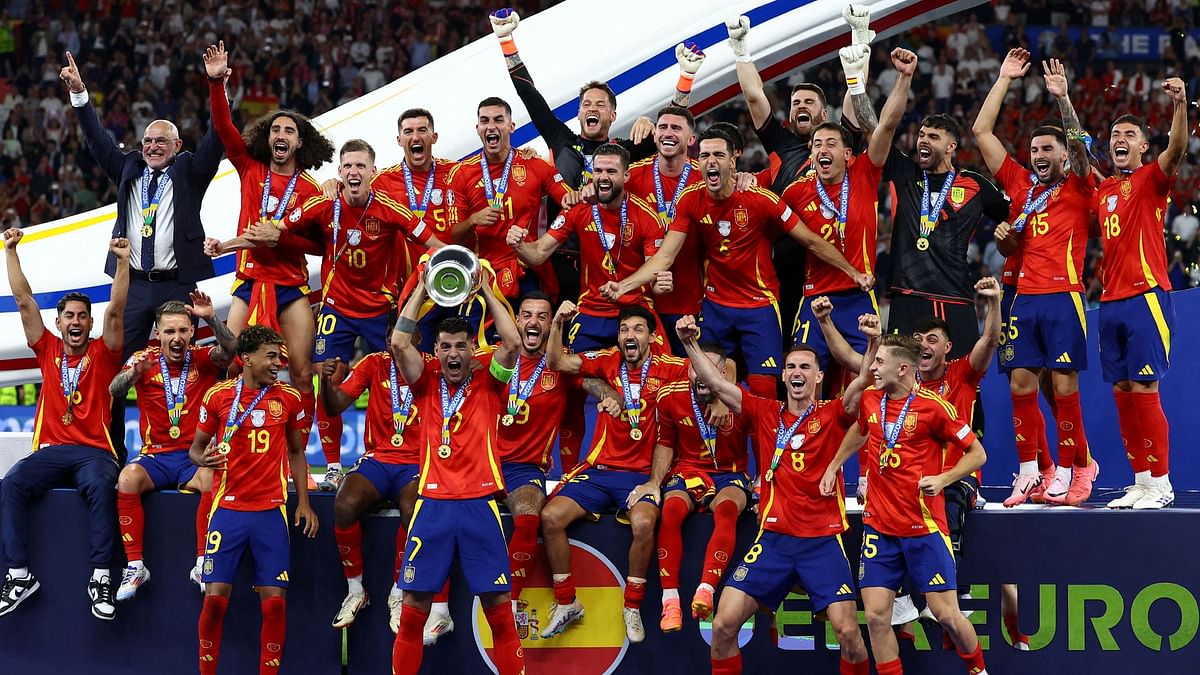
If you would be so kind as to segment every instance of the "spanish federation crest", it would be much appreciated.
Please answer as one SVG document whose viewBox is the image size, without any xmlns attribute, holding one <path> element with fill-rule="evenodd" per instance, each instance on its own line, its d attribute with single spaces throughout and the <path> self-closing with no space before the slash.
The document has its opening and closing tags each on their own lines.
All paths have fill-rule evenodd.
<svg viewBox="0 0 1200 675">
<path fill-rule="evenodd" d="M 326 338 L 320 337 L 315 340 L 315 346 L 314 350 L 316 354 L 321 355 L 325 354 L 326 346 Z"/>
<path fill-rule="evenodd" d="M 540 382 L 542 389 L 547 391 L 551 390 L 556 386 L 557 380 L 557 372 L 547 370 L 543 372 Z"/>
<path fill-rule="evenodd" d="M 254 427 L 258 427 L 261 428 L 266 423 L 266 410 L 256 409 L 251 411 L 251 421 Z"/>
<path fill-rule="evenodd" d="M 724 220 L 720 220 L 717 225 L 718 231 L 722 237 L 727 237 L 731 232 L 731 225 L 730 221 Z"/>
<path fill-rule="evenodd" d="M 353 229 L 348 232 L 347 241 L 350 246 L 358 246 L 362 240 L 362 231 L 358 229 Z"/>
<path fill-rule="evenodd" d="M 412 583 L 415 578 L 415 566 L 409 565 L 404 568 L 403 578 L 406 583 Z"/>
<path fill-rule="evenodd" d="M 966 197 L 965 192 L 965 188 L 958 186 L 956 186 L 951 188 L 950 199 L 955 206 L 961 206 Z"/>
<path fill-rule="evenodd" d="M 749 219 L 749 213 L 747 209 L 743 208 L 736 208 L 734 211 L 734 221 L 740 228 L 744 228 L 748 225 Z"/>
<path fill-rule="evenodd" d="M 807 431 L 810 436 L 819 432 L 821 428 L 821 423 L 820 419 L 814 419 L 809 421 L 807 425 Z"/>
<path fill-rule="evenodd" d="M 381 231 L 380 221 L 376 218 L 367 218 L 364 223 L 364 229 L 368 235 L 374 237 L 379 235 Z M 355 241 L 352 245 L 356 245 Z"/>
<path fill-rule="evenodd" d="M 910 412 L 904 421 L 903 429 L 907 434 L 911 434 L 916 428 L 918 420 L 918 413 L 914 412 Z"/>
<path fill-rule="evenodd" d="M 435 206 L 440 206 L 443 202 L 443 190 L 440 188 L 436 188 L 432 190 L 430 198 L 431 203 Z"/>
<path fill-rule="evenodd" d="M 283 406 L 281 401 L 277 400 L 272 400 L 268 402 L 268 413 L 274 418 L 280 418 L 283 414 Z"/>
<path fill-rule="evenodd" d="M 512 177 L 515 182 L 523 185 L 527 177 L 527 175 L 525 167 L 521 165 L 513 165 L 511 171 Z"/>
</svg>

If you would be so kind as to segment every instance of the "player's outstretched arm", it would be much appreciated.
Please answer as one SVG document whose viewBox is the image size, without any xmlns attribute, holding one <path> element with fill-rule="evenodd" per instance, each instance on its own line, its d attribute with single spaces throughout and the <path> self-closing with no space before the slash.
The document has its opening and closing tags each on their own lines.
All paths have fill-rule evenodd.
<svg viewBox="0 0 1200 675">
<path fill-rule="evenodd" d="M 145 351 L 139 351 L 133 355 L 129 363 L 112 380 L 109 387 L 109 393 L 114 397 L 125 397 L 132 385 L 133 381 L 146 372 L 150 371 L 155 364 L 148 359 Z"/>
<path fill-rule="evenodd" d="M 771 118 L 771 104 L 766 95 L 762 79 L 751 58 L 747 41 L 750 24 L 749 18 L 743 15 L 725 22 L 729 38 L 729 45 L 735 56 L 735 65 L 739 83 L 755 128 L 760 129 Z"/>
<path fill-rule="evenodd" d="M 672 99 L 671 104 L 686 108 L 689 104 L 690 95 L 696 76 L 705 57 L 704 53 L 696 43 L 677 43 L 675 54 L 680 71 L 675 92 Z"/>
<path fill-rule="evenodd" d="M 859 316 L 859 331 L 868 337 L 868 344 L 858 369 L 858 374 L 847 386 L 842 396 L 841 401 L 845 412 L 851 416 L 856 416 L 860 408 L 861 396 L 872 380 L 870 368 L 878 349 L 882 332 L 879 315 L 874 314 L 864 314 Z"/>
<path fill-rule="evenodd" d="M 560 246 L 560 242 L 548 233 L 544 234 L 533 242 L 526 241 L 528 230 L 518 225 L 512 225 L 506 235 L 506 242 L 514 251 L 520 260 L 530 266 L 536 266 L 541 264 L 551 256 Z"/>
<path fill-rule="evenodd" d="M 866 75 L 871 53 L 870 44 L 856 44 L 839 49 L 839 55 L 847 86 L 846 98 L 843 103 L 843 120 L 860 129 L 870 139 L 879 123 L 870 97 L 866 90 Z"/>
<path fill-rule="evenodd" d="M 489 18 L 492 28 L 498 39 L 512 83 L 534 126 L 545 140 L 553 152 L 577 142 L 577 136 L 563 121 L 559 120 L 542 94 L 538 91 L 526 64 L 522 60 L 517 49 L 513 35 L 519 24 L 520 18 L 516 11 L 510 8 L 503 8 L 490 14 Z"/>
<path fill-rule="evenodd" d="M 907 104 L 912 79 L 916 71 L 918 57 L 914 52 L 901 48 L 895 48 L 891 54 L 892 63 L 898 74 L 892 90 L 881 112 L 879 123 L 870 139 L 868 147 L 868 155 L 875 166 L 883 166 L 890 151 L 893 139 Z"/>
<path fill-rule="evenodd" d="M 223 369 L 229 366 L 237 350 L 237 337 L 217 315 L 210 297 L 201 291 L 193 290 L 190 294 L 191 304 L 185 306 L 188 312 L 197 319 L 204 319 L 211 329 L 219 347 L 212 351 L 210 357 L 217 368 Z"/>
<path fill-rule="evenodd" d="M 693 316 L 685 315 L 676 322 L 675 329 L 684 347 L 692 367 L 695 371 L 698 379 L 711 389 L 720 401 L 726 405 L 733 413 L 740 414 L 742 410 L 743 392 L 736 384 L 727 379 L 726 373 L 718 369 L 701 350 L 698 342 L 700 331 Z"/>
<path fill-rule="evenodd" d="M 129 241 L 123 238 L 110 240 L 110 251 L 116 259 L 116 263 L 109 304 L 105 311 L 102 338 L 109 351 L 121 351 L 124 343 L 124 317 L 129 287 L 129 260 L 131 249 Z"/>
<path fill-rule="evenodd" d="M 867 57 L 859 69 L 853 66 L 848 70 L 843 60 L 843 68 L 848 85 L 848 89 L 843 101 L 842 116 L 844 126 L 859 128 L 869 138 L 877 122 L 872 104 L 864 88 L 869 77 L 870 45 L 875 36 L 875 32 L 869 28 L 870 22 L 870 8 L 863 4 L 849 4 L 843 8 L 842 16 L 851 30 L 852 41 L 851 46 L 867 46 Z M 858 93 L 851 92 L 849 85 L 853 74 L 861 88 L 853 87 Z"/>
<path fill-rule="evenodd" d="M 293 524 L 299 528 L 303 522 L 303 533 L 310 538 L 315 538 L 319 526 L 317 517 L 310 504 L 308 490 L 308 465 L 305 455 L 305 451 L 307 440 L 307 433 L 301 429 L 287 431 L 288 458 L 291 477 L 296 490 L 297 504 L 294 516 Z"/>
<path fill-rule="evenodd" d="M 225 82 L 228 69 L 228 55 L 221 40 L 216 45 L 211 45 L 207 48 L 203 57 L 206 72 L 209 78 L 210 107 L 211 123 L 231 163 L 238 165 L 240 161 L 248 156 L 248 149 L 242 136 L 233 122 L 225 89 Z"/>
<path fill-rule="evenodd" d="M 516 325 L 510 308 L 507 303 L 499 298 L 493 290 L 494 273 L 487 267 L 482 280 L 481 293 L 484 298 L 488 313 L 492 316 L 495 328 L 502 342 L 493 355 L 494 361 L 509 370 L 515 366 L 516 356 L 521 344 L 521 337 L 520 332 Z"/>
<path fill-rule="evenodd" d="M 389 347 L 398 369 L 405 382 L 411 384 L 417 381 L 424 369 L 424 358 L 413 341 L 413 335 L 416 330 L 420 310 L 427 297 L 424 279 L 424 266 L 419 266 L 415 272 L 417 281 L 410 295 L 403 306 L 390 339 Z"/>
<path fill-rule="evenodd" d="M 1029 69 L 1029 51 L 1019 48 L 1015 48 L 1009 51 L 1001 66 L 997 79 L 984 101 L 973 125 L 972 130 L 985 163 L 992 174 L 998 172 L 1007 154 L 1003 144 L 994 132 L 995 123 L 1009 88 L 1013 80 L 1023 77 Z"/>
<path fill-rule="evenodd" d="M 1173 76 L 1162 83 L 1162 87 L 1167 93 L 1173 103 L 1173 115 L 1168 145 L 1158 158 L 1158 162 L 1163 173 L 1170 178 L 1174 176 L 1186 151 L 1189 139 L 1188 120 L 1188 109 L 1189 105 L 1183 80 Z"/>
<path fill-rule="evenodd" d="M 1076 175 L 1087 178 L 1090 174 L 1091 169 L 1084 140 L 1085 132 L 1069 97 L 1069 86 L 1064 65 L 1056 59 L 1042 62 L 1047 92 L 1055 97 L 1059 107 L 1065 133 L 1067 137 L 1071 169 Z"/>
<path fill-rule="evenodd" d="M 625 295 L 633 290 L 655 282 L 659 272 L 667 271 L 672 265 L 686 238 L 684 233 L 677 231 L 668 231 L 659 250 L 650 258 L 634 273 L 618 282 L 608 282 L 601 287 L 600 291 L 609 300 L 615 302 Z"/>
<path fill-rule="evenodd" d="M 23 272 L 16 248 L 25 233 L 19 228 L 14 227 L 4 231 L 4 240 L 8 280 L 14 300 L 18 308 L 27 342 L 30 346 L 40 340 L 46 329 L 28 281 Z"/>
<path fill-rule="evenodd" d="M 830 463 L 822 477 L 819 487 L 821 494 L 825 496 L 833 496 L 837 494 L 836 490 L 839 471 L 846 461 L 861 448 L 867 437 L 860 432 L 858 424 L 854 424 L 847 430 L 837 453 Z"/>
<path fill-rule="evenodd" d="M 840 365 L 852 371 L 860 370 L 864 360 L 862 355 L 854 350 L 837 328 L 831 317 L 833 307 L 831 302 L 827 296 L 819 296 L 813 300 L 811 307 L 831 354 Z"/>
<path fill-rule="evenodd" d="M 547 346 L 547 360 L 549 367 L 553 370 L 570 374 L 578 374 L 582 366 L 582 358 L 578 355 L 566 352 L 564 345 L 563 335 L 565 323 L 578 313 L 577 306 L 569 301 L 564 301 L 558 309 L 553 319 Z"/>
<path fill-rule="evenodd" d="M 346 366 L 339 357 L 322 361 L 315 369 L 320 380 L 319 391 L 327 414 L 334 416 L 340 415 L 354 403 L 355 399 L 344 392 L 337 383 L 344 378 Z"/>
<path fill-rule="evenodd" d="M 982 373 L 986 372 L 998 347 L 1001 331 L 1001 308 L 1002 288 L 996 279 L 992 277 L 984 277 L 975 284 L 975 289 L 978 295 L 985 298 L 987 302 L 987 312 L 982 335 L 973 347 L 969 355 L 969 363 L 976 372 Z"/>
</svg>

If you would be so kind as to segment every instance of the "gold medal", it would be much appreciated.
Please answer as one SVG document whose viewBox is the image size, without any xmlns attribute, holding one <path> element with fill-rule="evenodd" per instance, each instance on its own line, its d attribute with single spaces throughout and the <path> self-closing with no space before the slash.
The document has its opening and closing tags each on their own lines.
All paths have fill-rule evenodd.
<svg viewBox="0 0 1200 675">
<path fill-rule="evenodd" d="M 630 430 L 629 435 L 632 440 L 636 441 L 640 441 L 643 436 L 643 432 L 639 429 L 635 427 Z"/>
<path fill-rule="evenodd" d="M 154 233 L 154 228 L 148 224 L 144 224 L 140 230 L 140 234 L 142 238 L 147 238 L 151 237 Z"/>
<path fill-rule="evenodd" d="M 390 442 L 392 446 L 396 447 L 400 447 L 403 442 L 403 437 L 401 433 L 396 433 L 391 436 Z"/>
<path fill-rule="evenodd" d="M 216 447 L 217 452 L 222 455 L 227 455 L 231 452 L 231 447 L 229 443 L 223 441 L 218 443 Z"/>
<path fill-rule="evenodd" d="M 764 480 L 769 483 L 773 480 L 774 473 L 774 469 L 768 469 L 764 476 Z"/>
<path fill-rule="evenodd" d="M 172 425 L 169 429 L 169 435 L 171 439 L 177 439 L 180 437 L 181 433 L 180 427 L 177 425 Z"/>
<path fill-rule="evenodd" d="M 64 425 L 71 425 L 73 421 L 73 415 L 69 409 L 62 417 L 61 419 Z"/>
<path fill-rule="evenodd" d="M 616 267 L 610 255 L 606 253 L 603 261 L 602 265 L 607 272 L 611 274 L 616 274 Z"/>
<path fill-rule="evenodd" d="M 444 459 L 448 459 L 451 455 L 452 451 L 450 446 L 447 444 L 441 444 L 438 449 L 438 454 L 439 458 Z"/>
<path fill-rule="evenodd" d="M 917 240 L 916 244 L 916 248 L 921 251 L 926 251 L 929 247 L 929 242 L 927 238 L 922 237 Z"/>
<path fill-rule="evenodd" d="M 506 427 L 512 426 L 515 421 L 513 414 L 509 413 L 504 415 L 501 419 L 501 424 Z"/>
</svg>

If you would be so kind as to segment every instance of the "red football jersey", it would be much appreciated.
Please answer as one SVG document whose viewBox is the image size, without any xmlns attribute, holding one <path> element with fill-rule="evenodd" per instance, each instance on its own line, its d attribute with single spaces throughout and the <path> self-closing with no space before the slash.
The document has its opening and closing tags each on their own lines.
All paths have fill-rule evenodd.
<svg viewBox="0 0 1200 675">
<path fill-rule="evenodd" d="M 932 533 L 948 533 L 943 493 L 929 498 L 918 489 L 918 482 L 924 476 L 937 475 L 943 471 L 945 451 L 952 449 L 962 452 L 976 440 L 969 424 L 962 419 L 952 405 L 928 389 L 918 388 L 905 419 L 896 444 L 886 460 L 887 468 L 879 469 L 884 448 L 883 428 L 880 423 L 881 390 L 871 387 L 863 394 L 858 422 L 859 432 L 867 436 L 865 451 L 869 490 L 863 513 L 864 522 L 883 534 L 898 536 L 919 536 Z M 898 417 L 906 399 L 890 399 L 888 405 L 886 423 L 891 427 Z"/>
<path fill-rule="evenodd" d="M 191 356 L 186 384 L 183 391 L 184 403 L 179 420 L 179 436 L 172 438 L 170 432 L 171 425 L 159 358 L 162 348 L 155 346 L 141 351 L 152 365 L 151 369 L 136 377 L 133 385 L 136 392 L 142 443 L 142 455 L 189 448 L 195 435 L 198 414 L 191 414 L 199 409 L 193 405 L 201 402 L 205 393 L 216 384 L 222 371 L 213 363 L 212 354 L 219 347 L 190 345 L 189 349 Z M 173 364 L 168 361 L 169 385 L 176 396 L 179 392 L 183 363 Z M 123 370 L 130 368 L 127 364 Z"/>
<path fill-rule="evenodd" d="M 605 267 L 606 255 L 599 238 L 591 205 L 579 204 L 556 218 L 548 231 L 549 235 L 560 243 L 566 242 L 572 232 L 578 236 L 580 257 L 581 287 L 578 304 L 580 311 L 594 316 L 615 317 L 623 306 L 636 304 L 652 308 L 647 286 L 637 289 L 621 297 L 618 303 L 609 302 L 600 292 L 600 287 L 606 283 L 630 276 L 657 252 L 662 235 L 655 211 L 639 199 L 635 197 L 625 199 L 627 218 L 624 228 L 621 227 L 620 209 L 598 208 L 604 238 L 609 245 L 608 259 L 615 267 L 615 274 Z"/>
<path fill-rule="evenodd" d="M 792 210 L 770 191 L 755 187 L 743 192 L 736 192 L 722 201 L 713 200 L 704 184 L 697 184 L 686 189 L 680 198 L 676 216 L 669 229 L 686 235 L 694 228 L 700 235 L 701 247 L 704 252 L 707 298 L 722 306 L 747 308 L 768 306 L 777 303 L 779 285 L 772 262 L 772 233 L 789 232 L 800 224 Z"/>
<path fill-rule="evenodd" d="M 696 420 L 691 389 L 689 382 L 685 379 L 660 388 L 658 396 L 658 444 L 675 449 L 675 459 L 670 473 L 690 474 L 701 472 L 727 473 L 748 471 L 747 441 L 750 433 L 750 420 L 744 415 L 725 414 L 717 425 L 715 453 L 710 453 L 703 440 Z M 700 411 L 705 414 L 705 407 L 700 403 Z"/>
<path fill-rule="evenodd" d="M 225 468 L 214 470 L 214 504 L 221 508 L 239 511 L 261 511 L 279 507 L 286 503 L 289 470 L 287 436 L 289 432 L 306 429 L 311 423 L 298 391 L 288 384 L 276 382 L 267 387 L 267 392 L 246 417 L 230 439 L 230 450 Z M 228 415 L 234 402 L 236 380 L 225 380 L 216 385 L 206 393 L 199 415 L 199 431 L 213 435 L 212 444 L 219 444 L 223 439 Z M 259 391 L 244 386 L 237 404 L 239 417 L 258 395 Z"/>
<path fill-rule="evenodd" d="M 1143 294 L 1157 287 L 1169 291 L 1171 287 L 1168 275 L 1164 231 L 1168 197 L 1174 180 L 1164 174 L 1158 162 L 1154 161 L 1144 165 L 1127 176 L 1110 177 L 1102 182 L 1097 191 L 1097 213 L 1104 244 L 1101 272 L 1103 286 L 1102 301 L 1119 300 Z"/>
<path fill-rule="evenodd" d="M 837 214 L 824 205 L 817 191 L 818 176 L 814 173 L 796 180 L 784 191 L 782 199 L 810 230 L 838 248 L 850 264 L 861 272 L 874 275 L 876 256 L 878 197 L 882 168 L 875 166 L 867 156 L 860 156 L 848 166 L 849 184 L 847 220 L 844 233 L 839 233 Z M 859 288 L 854 280 L 841 271 L 815 256 L 808 256 L 804 296 L 816 296 Z M 841 204 L 841 181 L 833 185 L 823 185 L 835 208 Z"/>
<path fill-rule="evenodd" d="M 926 380 L 921 382 L 922 387 L 936 393 L 947 402 L 951 404 L 968 423 L 973 423 L 974 408 L 977 395 L 977 388 L 984 375 L 972 367 L 967 356 L 947 362 L 943 378 L 935 380 Z M 952 468 L 963 456 L 962 448 L 952 446 L 947 448 L 943 464 L 944 470 Z M 977 479 L 982 480 L 982 468 L 975 474 Z"/>
<path fill-rule="evenodd" d="M 338 237 L 335 250 L 333 223 L 334 201 L 319 195 L 305 203 L 300 227 L 321 233 L 325 248 L 320 276 L 325 305 L 350 318 L 370 318 L 388 312 L 395 299 L 396 261 L 396 239 L 411 237 L 424 241 L 431 234 L 424 222 L 385 192 L 375 189 L 373 198 L 365 210 L 348 205 L 343 197 L 339 197 L 341 209 Z"/>
<path fill-rule="evenodd" d="M 423 410 L 424 420 L 420 425 L 419 476 L 419 494 L 424 497 L 439 499 L 468 499 L 484 497 L 503 492 L 504 486 L 499 463 L 497 433 L 502 407 L 502 389 L 504 385 L 483 368 L 476 368 L 466 387 L 461 407 L 449 422 L 451 454 L 444 458 L 440 452 L 443 411 L 440 389 L 441 376 L 440 363 L 436 361 L 426 362 L 422 375 L 411 385 L 414 395 L 414 404 Z M 458 389 L 449 386 L 448 395 L 452 401 Z"/>
<path fill-rule="evenodd" d="M 819 537 L 840 534 L 848 528 L 845 512 L 844 487 L 839 471 L 836 496 L 826 497 L 820 493 L 819 485 L 824 472 L 836 454 L 847 429 L 854 424 L 855 418 L 847 413 L 841 400 L 821 401 L 788 441 L 769 482 L 765 475 L 773 461 L 780 421 L 784 424 L 784 432 L 799 418 L 788 410 L 786 403 L 754 396 L 743 389 L 742 416 L 746 418 L 754 437 L 762 490 L 760 502 L 760 525 L 763 529 L 798 537 Z"/>
<path fill-rule="evenodd" d="M 91 339 L 83 355 L 66 357 L 71 379 L 80 368 L 71 411 L 71 424 L 64 424 L 63 419 L 67 412 L 67 400 L 61 384 L 61 365 L 64 352 L 63 340 L 46 329 L 37 342 L 29 345 L 35 353 L 43 383 L 36 408 L 33 436 L 33 451 L 49 445 L 75 445 L 96 448 L 116 455 L 108 430 L 111 420 L 112 398 L 107 389 L 121 366 L 121 350 L 110 351 L 101 339 Z"/>
<path fill-rule="evenodd" d="M 222 82 L 210 82 L 210 102 L 214 128 L 225 149 L 226 156 L 237 170 L 240 182 L 241 208 L 236 233 L 239 237 L 248 226 L 262 219 L 262 198 L 267 178 L 270 174 L 270 193 L 267 205 L 267 219 L 274 219 L 292 176 L 272 173 L 268 166 L 250 156 L 242 136 L 233 124 Z M 303 286 L 309 282 L 305 254 L 288 246 L 263 247 L 237 251 L 237 279 L 264 281 L 286 286 Z M 299 222 L 304 215 L 303 206 L 309 199 L 321 193 L 320 184 L 306 172 L 300 172 L 279 218 L 279 225 L 286 228 Z"/>
<path fill-rule="evenodd" d="M 1071 172 L 1061 185 L 1057 187 L 1043 209 L 1028 216 L 1020 240 L 1021 262 L 1017 282 L 1019 292 L 1023 294 L 1044 294 L 1064 292 L 1084 292 L 1082 278 L 1093 205 L 1094 185 L 1089 178 L 1083 178 Z M 995 176 L 1011 199 L 1010 222 L 1015 223 L 1023 212 L 1029 188 L 1034 184 L 1030 172 L 1007 156 L 1002 166 Z M 1047 188 L 1039 184 L 1032 195 L 1035 202 Z"/>
<path fill-rule="evenodd" d="M 548 472 L 551 465 L 551 452 L 558 437 L 562 416 L 567 406 L 567 400 L 572 390 L 580 386 L 581 380 L 577 376 L 565 375 L 551 369 L 546 365 L 529 395 L 514 417 L 512 426 L 498 426 L 498 454 L 501 462 L 525 463 L 537 465 Z M 529 386 L 530 379 L 536 370 L 540 359 L 531 358 L 522 351 L 520 358 L 518 394 L 522 388 Z M 507 414 L 511 382 L 500 383 L 501 416 Z M 479 357 L 485 368 L 490 365 L 492 356 L 490 352 Z"/>
<path fill-rule="evenodd" d="M 1021 268 L 1022 260 L 1022 251 L 1019 249 L 1005 259 L 1005 263 L 1002 269 L 1001 283 L 1006 286 L 1016 286 Z"/>
<path fill-rule="evenodd" d="M 570 191 L 553 165 L 537 156 L 533 151 L 523 149 L 514 151 L 507 190 L 500 216 L 494 225 L 474 229 L 479 256 L 489 261 L 498 276 L 500 289 L 507 298 L 518 295 L 518 281 L 526 272 L 505 240 L 511 226 L 518 225 L 529 230 L 529 242 L 537 237 L 538 221 L 543 197 L 547 196 L 558 203 Z M 481 155 L 477 153 L 459 163 L 450 171 L 451 201 L 451 221 L 452 225 L 489 206 L 482 181 Z M 504 162 L 489 162 L 490 175 L 494 186 L 498 184 L 504 168 Z"/>
<path fill-rule="evenodd" d="M 399 446 L 392 445 L 392 440 L 396 432 L 393 422 L 390 383 L 392 357 L 389 352 L 376 352 L 364 356 L 351 370 L 340 386 L 342 392 L 356 400 L 364 391 L 368 392 L 368 403 L 365 415 L 364 455 L 386 464 L 417 464 L 422 443 L 422 410 L 414 399 L 407 415 Z M 396 372 L 400 406 L 411 389 L 404 382 L 402 373 Z M 431 355 L 425 355 L 426 364 L 438 365 L 437 360 Z"/>
<path fill-rule="evenodd" d="M 671 267 L 674 288 L 672 292 L 654 297 L 656 309 L 662 314 L 685 314 L 698 315 L 703 297 L 703 263 L 698 233 L 691 233 L 686 238 Z M 672 219 L 665 212 L 660 214 L 654 178 L 656 156 L 634 163 L 630 166 L 625 188 L 628 193 L 638 197 L 652 207 L 659 219 L 661 230 L 659 241 L 665 235 Z M 669 177 L 660 175 L 664 203 L 673 206 L 682 176 Z M 696 161 L 691 159 L 685 187 L 702 182 L 702 174 Z"/>
<path fill-rule="evenodd" d="M 430 171 L 412 173 L 414 194 L 410 195 L 405 184 L 402 164 L 395 164 L 380 171 L 372 180 L 372 186 L 387 192 L 433 229 L 434 235 L 447 244 L 453 243 L 450 228 L 450 190 L 449 175 L 456 162 L 435 157 Z M 393 267 L 396 274 L 394 281 L 396 291 L 403 287 L 407 279 L 428 248 L 405 237 L 397 240 Z M 424 214 L 420 213 L 420 207 L 425 198 L 425 191 L 431 171 L 433 175 L 433 185 Z"/>
<path fill-rule="evenodd" d="M 630 396 L 635 400 L 640 400 L 639 429 L 642 433 L 640 441 L 630 438 L 631 427 L 627 414 L 623 409 L 619 420 L 607 414 L 598 414 L 589 450 L 585 461 L 590 465 L 602 468 L 648 473 L 651 467 L 654 448 L 659 437 L 656 420 L 658 391 L 669 383 L 687 379 L 687 363 L 685 359 L 651 351 L 651 363 L 645 383 L 641 382 L 641 368 L 629 368 Z M 581 353 L 582 363 L 579 375 L 584 378 L 592 377 L 602 379 L 616 390 L 619 396 L 624 394 L 619 370 L 624 357 L 616 348 Z"/>
</svg>

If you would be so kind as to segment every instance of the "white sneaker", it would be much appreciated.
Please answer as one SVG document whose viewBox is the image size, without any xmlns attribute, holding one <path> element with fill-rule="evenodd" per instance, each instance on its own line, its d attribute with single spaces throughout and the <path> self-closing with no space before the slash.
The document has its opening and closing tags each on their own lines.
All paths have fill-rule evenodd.
<svg viewBox="0 0 1200 675">
<path fill-rule="evenodd" d="M 345 477 L 341 470 L 329 470 L 318 483 L 318 490 L 322 492 L 336 492 L 344 480 Z"/>
<path fill-rule="evenodd" d="M 114 620 L 116 607 L 113 603 L 113 595 L 110 578 L 106 575 L 99 580 L 89 579 L 87 588 L 92 614 L 97 618 L 103 620 Z"/>
<path fill-rule="evenodd" d="M 37 591 L 40 587 L 38 580 L 31 574 L 16 579 L 10 574 L 6 574 L 3 586 L 0 590 L 0 617 L 12 611 L 22 602 Z"/>
<path fill-rule="evenodd" d="M 571 623 L 580 620 L 584 617 L 584 608 L 577 598 L 569 604 L 565 605 L 551 604 L 546 621 L 546 627 L 539 635 L 544 639 L 549 639 L 563 632 Z"/>
<path fill-rule="evenodd" d="M 1170 482 L 1165 477 L 1160 479 L 1152 479 L 1152 483 L 1145 488 L 1143 496 L 1132 506 L 1132 510 L 1154 510 L 1166 508 L 1174 502 L 1175 497 Z"/>
<path fill-rule="evenodd" d="M 128 600 L 134 597 L 139 587 L 150 580 L 150 573 L 147 567 L 143 565 L 136 566 L 130 565 L 125 568 L 121 583 L 116 594 L 116 599 L 118 602 Z"/>
<path fill-rule="evenodd" d="M 424 646 L 429 646 L 433 645 L 443 636 L 454 630 L 454 623 L 450 616 L 438 612 L 430 614 L 424 626 L 423 639 Z"/>
<path fill-rule="evenodd" d="M 370 604 L 366 593 L 359 593 L 349 592 L 343 601 L 341 606 L 332 623 L 332 627 L 336 629 L 344 628 L 352 624 L 355 620 L 357 613 L 363 608 Z"/>
<path fill-rule="evenodd" d="M 911 597 L 907 595 L 904 595 L 895 597 L 892 610 L 892 625 L 902 625 L 916 620 L 920 617 Z"/>
<path fill-rule="evenodd" d="M 389 594 L 387 602 L 389 614 L 389 627 L 394 634 L 397 634 L 399 630 L 402 610 L 403 606 L 403 598 L 402 594 Z"/>
<path fill-rule="evenodd" d="M 623 618 L 626 629 L 627 638 L 632 643 L 641 643 L 645 638 L 645 632 L 639 608 L 623 607 Z"/>
<path fill-rule="evenodd" d="M 1105 506 L 1110 509 L 1131 509 L 1146 493 L 1147 485 L 1136 483 L 1127 487 L 1123 495 L 1108 502 Z"/>
</svg>

